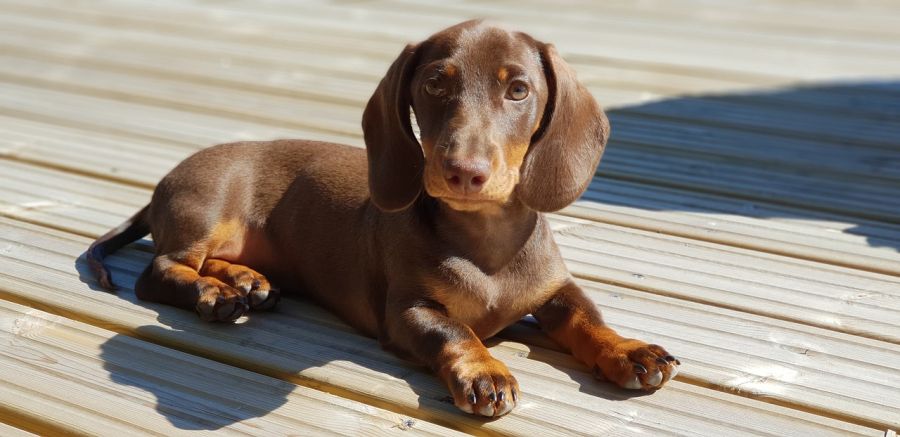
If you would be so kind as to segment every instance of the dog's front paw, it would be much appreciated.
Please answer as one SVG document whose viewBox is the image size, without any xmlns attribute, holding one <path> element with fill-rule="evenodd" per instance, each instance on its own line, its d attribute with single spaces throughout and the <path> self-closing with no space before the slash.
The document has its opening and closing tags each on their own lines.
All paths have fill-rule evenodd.
<svg viewBox="0 0 900 437">
<path fill-rule="evenodd" d="M 680 361 L 670 354 L 660 346 L 633 339 L 621 339 L 610 348 L 603 348 L 601 353 L 597 355 L 594 371 L 596 377 L 613 382 L 623 388 L 651 391 L 658 389 L 677 375 Z"/>
<path fill-rule="evenodd" d="M 446 377 L 455 405 L 462 410 L 468 413 L 490 417 L 502 416 L 511 411 L 517 403 L 519 398 L 519 387 L 515 378 L 510 373 L 506 365 L 492 357 L 488 356 L 473 360 L 461 360 L 450 367 Z"/>
</svg>

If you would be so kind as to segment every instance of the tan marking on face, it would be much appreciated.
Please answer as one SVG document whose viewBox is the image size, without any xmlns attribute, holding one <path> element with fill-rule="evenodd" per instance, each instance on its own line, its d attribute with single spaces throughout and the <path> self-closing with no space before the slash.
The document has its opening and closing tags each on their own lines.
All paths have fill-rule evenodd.
<svg viewBox="0 0 900 437">
<path fill-rule="evenodd" d="M 447 76 L 451 77 L 456 75 L 457 71 L 456 67 L 451 64 L 447 64 L 449 65 L 444 66 L 444 72 Z"/>
<path fill-rule="evenodd" d="M 497 73 L 497 76 L 500 81 L 500 82 L 504 82 L 507 80 L 508 76 L 508 70 L 504 67 L 500 67 Z"/>
<path fill-rule="evenodd" d="M 431 141 L 423 138 L 420 143 L 421 143 L 425 158 L 427 159 L 431 157 L 434 147 L 434 143 Z"/>
<path fill-rule="evenodd" d="M 510 170 L 515 169 L 517 174 L 520 167 L 529 148 L 529 143 L 523 143 L 521 144 L 515 144 L 506 146 L 504 151 L 505 155 L 506 165 Z"/>
</svg>

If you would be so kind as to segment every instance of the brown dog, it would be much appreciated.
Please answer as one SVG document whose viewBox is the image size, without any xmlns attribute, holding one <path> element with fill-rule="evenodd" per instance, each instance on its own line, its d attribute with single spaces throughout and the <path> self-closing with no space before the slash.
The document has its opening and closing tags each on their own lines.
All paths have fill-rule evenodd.
<svg viewBox="0 0 900 437">
<path fill-rule="evenodd" d="M 157 255 L 135 284 L 139 298 L 196 310 L 204 320 L 231 322 L 249 310 L 272 308 L 280 296 L 273 283 L 311 297 L 401 356 L 429 365 L 446 384 L 460 410 L 487 416 L 504 415 L 516 405 L 520 388 L 504 364 L 492 357 L 481 341 L 531 313 L 551 337 L 601 376 L 625 388 L 653 390 L 676 374 L 678 361 L 659 346 L 621 337 L 604 323 L 594 303 L 577 287 L 565 266 L 542 211 L 557 211 L 575 200 L 591 181 L 609 133 L 609 124 L 600 107 L 553 48 L 526 35 L 468 21 L 440 32 L 418 45 L 406 47 L 383 78 L 362 116 L 367 151 L 346 146 L 301 140 L 227 144 L 206 149 L 185 160 L 158 184 L 150 204 L 125 223 L 97 240 L 88 251 L 88 259 L 103 286 L 111 287 L 110 276 L 101 261 L 108 253 L 151 232 Z M 421 146 L 410 125 L 410 106 L 421 129 Z"/>
</svg>

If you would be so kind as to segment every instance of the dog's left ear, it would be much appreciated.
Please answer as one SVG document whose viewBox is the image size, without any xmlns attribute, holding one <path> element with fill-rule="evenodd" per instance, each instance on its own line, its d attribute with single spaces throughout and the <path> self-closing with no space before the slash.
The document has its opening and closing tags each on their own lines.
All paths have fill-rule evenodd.
<svg viewBox="0 0 900 437">
<path fill-rule="evenodd" d="M 368 176 L 371 199 L 378 208 L 387 211 L 397 211 L 407 208 L 419 195 L 423 186 L 422 177 L 424 166 L 424 156 L 420 145 L 414 135 L 410 122 L 410 85 L 417 63 L 417 46 L 408 45 L 393 63 L 370 99 L 364 111 L 362 123 L 368 159 Z"/>
<path fill-rule="evenodd" d="M 609 122 L 601 108 L 587 89 L 579 83 L 574 72 L 559 55 L 553 45 L 536 42 L 540 55 L 549 93 L 540 128 L 533 136 L 530 147 L 521 168 L 520 182 L 517 188 L 518 197 L 529 207 L 535 210 L 547 212 L 559 210 L 575 201 L 585 190 L 592 179 L 601 157 L 610 132 Z"/>
</svg>

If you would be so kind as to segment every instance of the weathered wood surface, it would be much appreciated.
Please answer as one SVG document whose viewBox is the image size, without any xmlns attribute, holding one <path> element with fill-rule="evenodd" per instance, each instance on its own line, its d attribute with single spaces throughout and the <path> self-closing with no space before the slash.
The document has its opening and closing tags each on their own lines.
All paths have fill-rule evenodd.
<svg viewBox="0 0 900 437">
<path fill-rule="evenodd" d="M 522 434 L 881 435 L 900 426 L 900 91 L 900 33 L 893 22 L 900 10 L 892 1 L 752 2 L 713 4 L 700 0 L 569 1 L 551 6 L 538 1 L 472 1 L 456 4 L 411 1 L 333 2 L 4 0 L 0 2 L 0 244 L 0 310 L 3 374 L 4 387 L 0 434 L 120 431 L 176 434 L 217 429 L 254 434 L 399 432 L 413 419 L 412 431 Z M 609 149 L 589 191 L 575 204 L 552 217 L 557 239 L 572 271 L 618 330 L 663 343 L 682 357 L 683 370 L 672 386 L 650 396 L 632 398 L 599 382 L 525 322 L 503 332 L 490 349 L 520 377 L 527 402 L 509 417 L 487 422 L 463 416 L 443 400 L 445 390 L 426 372 L 402 362 L 308 303 L 288 300 L 280 312 L 252 317 L 233 327 L 203 325 L 189 312 L 137 302 L 129 286 L 151 256 L 152 242 L 140 242 L 111 259 L 115 279 L 124 285 L 118 296 L 96 290 L 78 257 L 91 240 L 145 205 L 155 182 L 180 160 L 204 146 L 225 141 L 285 137 L 315 138 L 362 146 L 359 118 L 368 95 L 403 44 L 471 16 L 494 18 L 555 43 L 608 111 L 614 127 Z M 262 396 L 261 402 L 232 401 L 249 381 L 280 389 L 277 400 L 249 386 L 246 396 Z M 17 330 L 16 323 L 39 322 L 32 333 Z M 185 363 L 185 374 L 173 372 L 172 363 Z M 211 374 L 208 379 L 186 378 L 191 372 Z M 59 397 L 58 386 L 78 397 Z"/>
<path fill-rule="evenodd" d="M 220 431 L 230 434 L 270 435 L 277 434 L 342 435 L 400 434 L 404 432 L 435 436 L 458 435 L 454 431 L 325 393 L 162 347 L 157 345 L 6 301 L 0 301 L 0 340 L 4 346 L 0 354 L 0 367 L 6 375 L 16 375 L 3 380 L 2 400 L 9 415 L 44 435 L 60 433 L 124 435 L 171 435 L 187 429 L 209 434 Z"/>
</svg>

